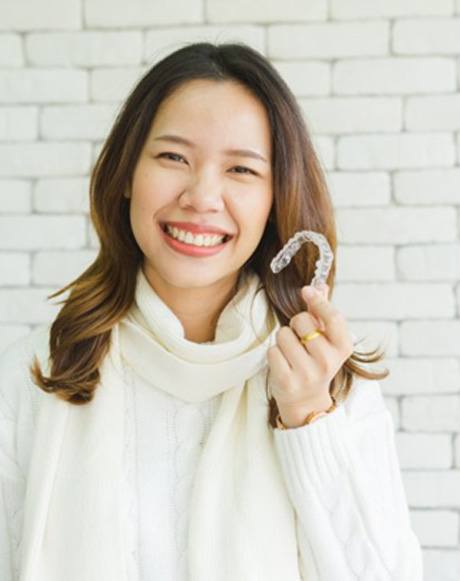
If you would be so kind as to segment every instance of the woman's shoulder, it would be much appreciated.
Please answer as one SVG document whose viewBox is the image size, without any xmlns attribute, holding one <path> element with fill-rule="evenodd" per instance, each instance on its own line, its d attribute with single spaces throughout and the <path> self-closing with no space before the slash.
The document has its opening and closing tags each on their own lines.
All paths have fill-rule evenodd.
<svg viewBox="0 0 460 581">
<path fill-rule="evenodd" d="M 10 376 L 18 373 L 23 369 L 23 365 L 31 359 L 35 354 L 41 359 L 46 356 L 48 349 L 48 345 L 50 324 L 42 324 L 37 327 L 28 334 L 15 340 L 0 352 L 0 376 L 6 375 Z"/>
<path fill-rule="evenodd" d="M 32 406 L 38 401 L 41 391 L 32 381 L 29 368 L 36 354 L 41 364 L 46 363 L 49 350 L 48 343 L 50 324 L 44 324 L 37 327 L 26 336 L 16 339 L 0 352 L 0 413 L 16 418 L 18 409 L 24 398 L 30 398 Z"/>
</svg>

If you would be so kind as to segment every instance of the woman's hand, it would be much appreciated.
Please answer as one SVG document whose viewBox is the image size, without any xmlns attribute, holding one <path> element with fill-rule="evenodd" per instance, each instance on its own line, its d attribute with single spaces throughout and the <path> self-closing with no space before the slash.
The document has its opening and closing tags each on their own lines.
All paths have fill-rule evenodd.
<svg viewBox="0 0 460 581">
<path fill-rule="evenodd" d="M 344 363 L 353 352 L 353 341 L 344 316 L 328 300 L 329 287 L 324 285 L 322 293 L 313 287 L 303 287 L 301 293 L 308 306 L 308 311 L 302 311 L 291 318 L 288 326 L 283 326 L 279 329 L 276 339 L 277 345 L 270 347 L 267 353 L 271 382 L 271 392 L 277 403 L 283 423 L 287 421 L 292 424 L 304 417 L 312 410 L 319 411 L 327 409 L 333 403 L 329 393 L 330 383 Z M 318 328 L 324 333 L 302 344 L 300 338 Z M 305 290 L 311 288 L 315 294 L 310 298 L 305 294 Z"/>
</svg>

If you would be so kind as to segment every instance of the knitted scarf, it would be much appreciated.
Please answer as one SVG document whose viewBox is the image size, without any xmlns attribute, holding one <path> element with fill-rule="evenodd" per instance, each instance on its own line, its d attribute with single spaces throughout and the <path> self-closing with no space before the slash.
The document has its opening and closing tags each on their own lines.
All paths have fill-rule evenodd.
<svg viewBox="0 0 460 581">
<path fill-rule="evenodd" d="M 39 411 L 26 494 L 21 561 L 21 581 L 138 581 L 137 569 L 133 561 L 129 500 L 124 484 L 130 454 L 126 454 L 126 440 L 132 419 L 126 412 L 125 372 L 128 365 L 155 387 L 188 402 L 200 402 L 222 393 L 219 409 L 199 459 L 192 490 L 188 534 L 188 564 L 190 581 L 300 581 L 294 514 L 284 482 L 274 444 L 273 431 L 267 420 L 268 404 L 266 399 L 267 349 L 275 343 L 275 335 L 280 326 L 263 290 L 257 291 L 261 279 L 254 273 L 245 274 L 235 295 L 219 316 L 214 342 L 195 343 L 185 339 L 183 325 L 156 293 L 140 268 L 137 277 L 135 299 L 128 313 L 112 330 L 110 349 L 100 368 L 101 377 L 92 402 L 76 406 L 49 394 L 44 397 Z M 45 372 L 50 372 L 46 353 L 39 358 Z"/>
</svg>

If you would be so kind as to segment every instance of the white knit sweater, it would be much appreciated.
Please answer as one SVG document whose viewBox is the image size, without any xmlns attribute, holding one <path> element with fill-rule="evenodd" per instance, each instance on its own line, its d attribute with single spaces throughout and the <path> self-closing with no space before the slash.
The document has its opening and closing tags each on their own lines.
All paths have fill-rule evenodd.
<svg viewBox="0 0 460 581">
<path fill-rule="evenodd" d="M 422 581 L 422 562 L 420 545 L 412 530 L 396 452 L 392 418 L 384 403 L 379 382 L 356 379 L 350 396 L 335 412 L 319 419 L 311 425 L 284 431 L 274 429 L 274 441 L 289 495 L 296 512 L 300 570 L 304 581 L 338 581 L 353 579 L 364 581 Z M 138 490 L 137 503 L 132 509 L 138 528 L 137 559 L 141 581 L 186 581 L 186 537 L 189 497 L 197 460 L 211 427 L 221 394 L 200 404 L 184 402 L 155 387 L 128 369 L 126 378 L 131 412 L 135 414 L 136 431 L 129 438 L 136 460 L 130 477 Z M 8 581 L 18 580 L 24 497 L 36 416 L 41 398 L 50 397 L 34 386 L 26 376 L 31 348 L 47 339 L 47 333 L 39 328 L 27 338 L 13 343 L 0 357 L 0 580 Z M 328 563 L 342 564 L 340 578 L 330 574 Z M 351 459 L 353 470 L 345 469 L 345 457 Z"/>
</svg>

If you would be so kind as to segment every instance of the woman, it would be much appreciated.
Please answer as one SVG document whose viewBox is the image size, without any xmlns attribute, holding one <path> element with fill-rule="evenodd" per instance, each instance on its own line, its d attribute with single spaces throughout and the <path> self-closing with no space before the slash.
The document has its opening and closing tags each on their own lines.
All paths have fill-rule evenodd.
<svg viewBox="0 0 460 581">
<path fill-rule="evenodd" d="M 1 411 L 3 420 L 0 466 L 2 493 L 1 579 L 27 581 L 138 580 L 247 581 L 262 580 L 347 581 L 352 579 L 421 581 L 421 549 L 411 527 L 396 454 L 391 416 L 385 406 L 378 380 L 386 376 L 359 365 L 380 360 L 381 354 L 353 352 L 353 342 L 344 317 L 327 298 L 334 285 L 335 266 L 323 291 L 308 297 L 305 288 L 315 272 L 316 248 L 306 244 L 280 274 L 270 272 L 270 260 L 297 230 L 309 229 L 323 233 L 335 251 L 336 239 L 333 211 L 325 180 L 295 98 L 270 63 L 256 51 L 242 44 L 193 43 L 177 50 L 155 65 L 138 83 L 122 108 L 95 164 L 90 183 L 91 218 L 100 241 L 99 255 L 83 274 L 50 297 L 71 290 L 55 320 L 6 350 L 0 362 Z"/>
</svg>

